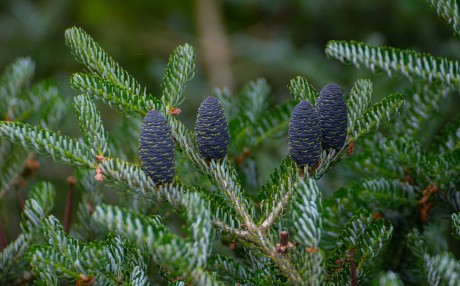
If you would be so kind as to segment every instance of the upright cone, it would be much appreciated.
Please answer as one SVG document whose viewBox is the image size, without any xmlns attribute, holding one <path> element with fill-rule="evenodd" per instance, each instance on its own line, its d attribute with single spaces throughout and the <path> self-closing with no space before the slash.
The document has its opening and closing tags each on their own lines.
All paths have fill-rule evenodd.
<svg viewBox="0 0 460 286">
<path fill-rule="evenodd" d="M 196 123 L 196 139 L 199 153 L 205 160 L 216 159 L 220 159 L 225 157 L 227 153 L 229 142 L 229 134 L 227 122 L 225 116 L 224 111 L 218 99 L 213 97 L 207 97 L 202 103 L 199 108 L 198 111 Z"/>
<path fill-rule="evenodd" d="M 323 87 L 320 93 L 320 97 L 317 101 L 316 109 L 321 123 L 322 141 L 322 149 L 333 149 L 338 150 L 344 146 L 347 134 L 347 127 L 348 117 L 346 104 L 340 87 L 337 84 L 331 83 Z"/>
<path fill-rule="evenodd" d="M 321 133 L 320 122 L 315 110 L 309 102 L 305 101 L 302 101 L 296 105 L 291 115 L 290 123 L 289 124 L 288 137 L 290 152 L 292 160 L 300 166 L 308 165 L 310 167 L 316 165 L 321 155 Z"/>
<path fill-rule="evenodd" d="M 175 172 L 174 149 L 174 143 L 171 130 L 166 119 L 162 114 L 155 110 L 151 110 L 145 117 L 141 126 L 139 144 L 139 152 L 142 163 L 142 167 L 145 172 L 154 182 L 159 184 L 168 183 L 173 180 Z"/>
</svg>

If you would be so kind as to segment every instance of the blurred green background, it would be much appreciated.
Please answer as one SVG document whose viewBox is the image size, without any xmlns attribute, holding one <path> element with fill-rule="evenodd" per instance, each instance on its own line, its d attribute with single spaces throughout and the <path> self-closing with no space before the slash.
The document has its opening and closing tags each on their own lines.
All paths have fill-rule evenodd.
<svg viewBox="0 0 460 286">
<path fill-rule="evenodd" d="M 367 70 L 361 70 L 327 59 L 323 53 L 327 40 L 356 40 L 378 45 L 386 45 L 428 53 L 453 59 L 460 59 L 460 51 L 457 39 L 452 36 L 451 28 L 440 20 L 424 0 L 338 0 L 320 1 L 316 0 L 236 1 L 201 0 L 189 1 L 172 0 L 168 1 L 74 0 L 0 0 L 0 67 L 2 68 L 19 56 L 30 56 L 36 63 L 36 80 L 50 78 L 58 84 L 64 97 L 71 98 L 76 94 L 70 89 L 69 78 L 72 73 L 81 71 L 83 67 L 76 62 L 64 42 L 64 29 L 73 26 L 82 27 L 117 61 L 154 95 L 161 95 L 160 85 L 169 55 L 176 46 L 187 42 L 194 46 L 197 52 L 197 64 L 196 73 L 186 92 L 187 98 L 181 107 L 185 111 L 180 119 L 193 128 L 197 107 L 204 97 L 211 94 L 215 87 L 227 87 L 236 93 L 247 81 L 261 77 L 266 78 L 272 87 L 270 105 L 290 99 L 287 86 L 290 79 L 298 75 L 304 76 L 318 89 L 329 82 L 336 82 L 348 93 L 356 79 L 364 77 L 373 79 L 376 98 L 395 92 L 402 92 L 407 83 L 405 79 L 390 79 L 385 75 L 373 75 Z M 260 152 L 265 154 L 257 162 L 264 177 L 287 151 L 285 141 L 281 140 L 270 141 Z M 65 178 L 73 172 L 71 168 L 41 159 L 42 167 L 39 173 L 40 179 L 50 179 L 65 191 Z M 109 133 L 116 132 L 123 117 L 100 104 L 104 121 Z M 73 110 L 69 109 L 69 116 L 63 124 L 63 133 L 80 136 Z M 137 144 L 137 138 L 133 138 L 133 144 Z"/>
</svg>

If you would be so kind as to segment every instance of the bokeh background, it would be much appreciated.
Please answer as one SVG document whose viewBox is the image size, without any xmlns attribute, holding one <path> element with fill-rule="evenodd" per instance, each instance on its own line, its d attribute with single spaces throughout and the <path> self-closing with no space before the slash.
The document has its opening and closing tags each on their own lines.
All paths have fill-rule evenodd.
<svg viewBox="0 0 460 286">
<path fill-rule="evenodd" d="M 69 79 L 72 73 L 81 71 L 83 67 L 74 59 L 64 42 L 64 30 L 72 26 L 82 27 L 117 61 L 153 94 L 161 95 L 161 83 L 168 58 L 173 49 L 182 43 L 189 43 L 196 48 L 197 56 L 196 73 L 187 90 L 181 120 L 193 129 L 197 107 L 206 95 L 211 95 L 215 87 L 226 87 L 236 93 L 247 81 L 265 77 L 273 89 L 268 101 L 273 105 L 290 99 L 287 85 L 290 79 L 298 75 L 306 77 L 317 89 L 330 82 L 337 82 L 347 93 L 357 78 L 372 78 L 377 99 L 390 93 L 403 92 L 407 82 L 402 78 L 390 79 L 384 74 L 373 75 L 367 70 L 360 70 L 326 58 L 323 51 L 328 40 L 356 40 L 378 45 L 386 45 L 428 53 L 453 59 L 460 58 L 459 42 L 452 35 L 451 28 L 440 20 L 424 0 L 330 0 L 326 1 L 310 0 L 275 0 L 271 1 L 253 0 L 193 0 L 146 1 L 96 0 L 0 0 L 0 66 L 1 70 L 19 56 L 30 56 L 36 63 L 36 80 L 50 78 L 59 85 L 62 96 L 72 98 L 76 93 L 70 88 Z M 74 172 L 71 168 L 40 158 L 42 167 L 36 180 L 50 180 L 63 190 L 61 199 L 65 198 L 65 178 Z M 262 148 L 257 162 L 263 178 L 287 151 L 285 141 L 275 140 Z M 118 129 L 123 116 L 100 104 L 104 122 L 110 134 Z M 69 115 L 62 124 L 61 132 L 74 136 L 80 135 L 73 111 L 69 107 Z M 458 112 L 458 108 L 446 111 L 452 113 Z M 137 138 L 133 138 L 133 144 L 137 144 Z"/>
</svg>

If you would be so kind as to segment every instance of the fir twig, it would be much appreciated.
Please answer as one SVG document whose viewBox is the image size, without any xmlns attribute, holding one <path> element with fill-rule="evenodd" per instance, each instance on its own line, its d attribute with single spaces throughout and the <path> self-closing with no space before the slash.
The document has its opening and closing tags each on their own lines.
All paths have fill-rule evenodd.
<svg viewBox="0 0 460 286">
<path fill-rule="evenodd" d="M 76 181 L 75 177 L 71 176 L 69 176 L 66 180 L 66 182 L 68 186 L 66 203 L 64 217 L 64 232 L 69 233 L 71 225 L 72 216 L 73 202 L 73 197 L 74 187 L 76 183 Z"/>
<path fill-rule="evenodd" d="M 441 19 L 446 20 L 452 27 L 454 31 L 455 35 L 460 36 L 460 21 L 459 8 L 459 4 L 457 0 L 426 0 L 436 11 Z"/>
<path fill-rule="evenodd" d="M 414 78 L 420 78 L 428 82 L 440 81 L 456 88 L 460 88 L 460 65 L 458 61 L 435 57 L 428 54 L 422 54 L 407 50 L 401 50 L 390 47 L 386 47 L 374 46 L 359 42 L 352 41 L 348 42 L 344 41 L 329 41 L 326 47 L 326 54 L 330 57 L 341 61 L 345 63 L 352 63 L 358 68 L 362 66 L 369 68 L 374 72 L 381 70 L 386 72 L 390 77 L 395 73 L 400 74 L 411 80 Z"/>
</svg>

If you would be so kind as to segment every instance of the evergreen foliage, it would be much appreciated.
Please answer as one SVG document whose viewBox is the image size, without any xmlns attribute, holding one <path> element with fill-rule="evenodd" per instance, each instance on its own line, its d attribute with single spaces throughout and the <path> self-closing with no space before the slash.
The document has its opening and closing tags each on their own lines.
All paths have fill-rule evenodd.
<svg viewBox="0 0 460 286">
<path fill-rule="evenodd" d="M 442 103 L 458 85 L 458 62 L 386 47 L 374 47 L 362 43 L 333 41 L 328 44 L 325 54 L 342 61 L 392 74 L 399 73 L 413 81 L 406 97 L 396 92 L 373 104 L 373 83 L 367 79 L 358 79 L 345 97 L 337 86 L 332 87 L 340 106 L 325 106 L 331 112 L 336 111 L 340 120 L 340 138 L 327 134 L 334 143 L 331 150 L 321 150 L 321 122 L 314 108 L 324 113 L 324 97 L 304 77 L 296 77 L 287 85 L 294 99 L 269 109 L 267 104 L 270 88 L 265 80 L 259 79 L 246 84 L 235 96 L 229 90 L 215 90 L 215 98 L 208 98 L 198 112 L 196 132 L 189 131 L 173 112 L 186 100 L 185 88 L 194 75 L 195 53 L 191 45 L 178 46 L 169 58 L 159 99 L 150 94 L 81 28 L 70 28 L 65 32 L 66 43 L 87 72 L 72 75 L 70 84 L 79 94 L 73 99 L 82 138 L 75 138 L 52 131 L 66 109 L 55 87 L 47 81 L 32 85 L 33 64 L 30 59 L 18 59 L 5 69 L 0 79 L 0 94 L 6 99 L 0 103 L 0 136 L 1 197 L 9 193 L 23 173 L 24 160 L 37 153 L 73 167 L 82 196 L 77 211 L 78 220 L 69 232 L 52 214 L 55 192 L 51 183 L 37 183 L 28 194 L 21 220 L 21 234 L 0 253 L 0 283 L 59 285 L 68 281 L 80 285 L 229 285 L 367 285 L 371 283 L 382 285 L 423 284 L 436 285 L 459 285 L 460 264 L 449 250 L 447 241 L 452 234 L 437 231 L 447 212 L 451 221 L 453 237 L 460 237 L 460 212 L 459 175 L 460 150 L 459 119 L 451 120 L 435 142 L 426 142 L 423 130 L 440 112 Z M 254 161 L 249 155 L 268 138 L 288 133 L 292 152 L 286 155 L 261 187 L 250 183 Z M 93 100 L 98 100 L 129 116 L 127 120 L 140 129 L 127 132 L 130 138 L 118 138 L 105 131 L 98 107 Z M 353 168 L 356 181 L 326 194 L 318 180 L 337 164 Z M 456 28 L 456 13 L 445 13 L 450 1 L 429 1 Z M 136 149 L 132 147 L 121 148 L 122 144 L 134 145 L 138 143 L 141 163 L 129 161 Z M 389 130 L 377 131 L 386 121 L 393 120 L 402 113 Z M 112 196 L 118 192 L 119 204 L 103 194 L 105 186 Z M 313 156 L 306 161 L 295 154 L 306 150 Z M 218 148 L 207 154 L 202 148 L 215 144 Z M 211 141 L 203 142 L 202 134 L 211 135 Z M 351 159 L 355 142 L 360 145 Z M 218 244 L 228 245 L 229 250 L 218 248 Z"/>
</svg>

